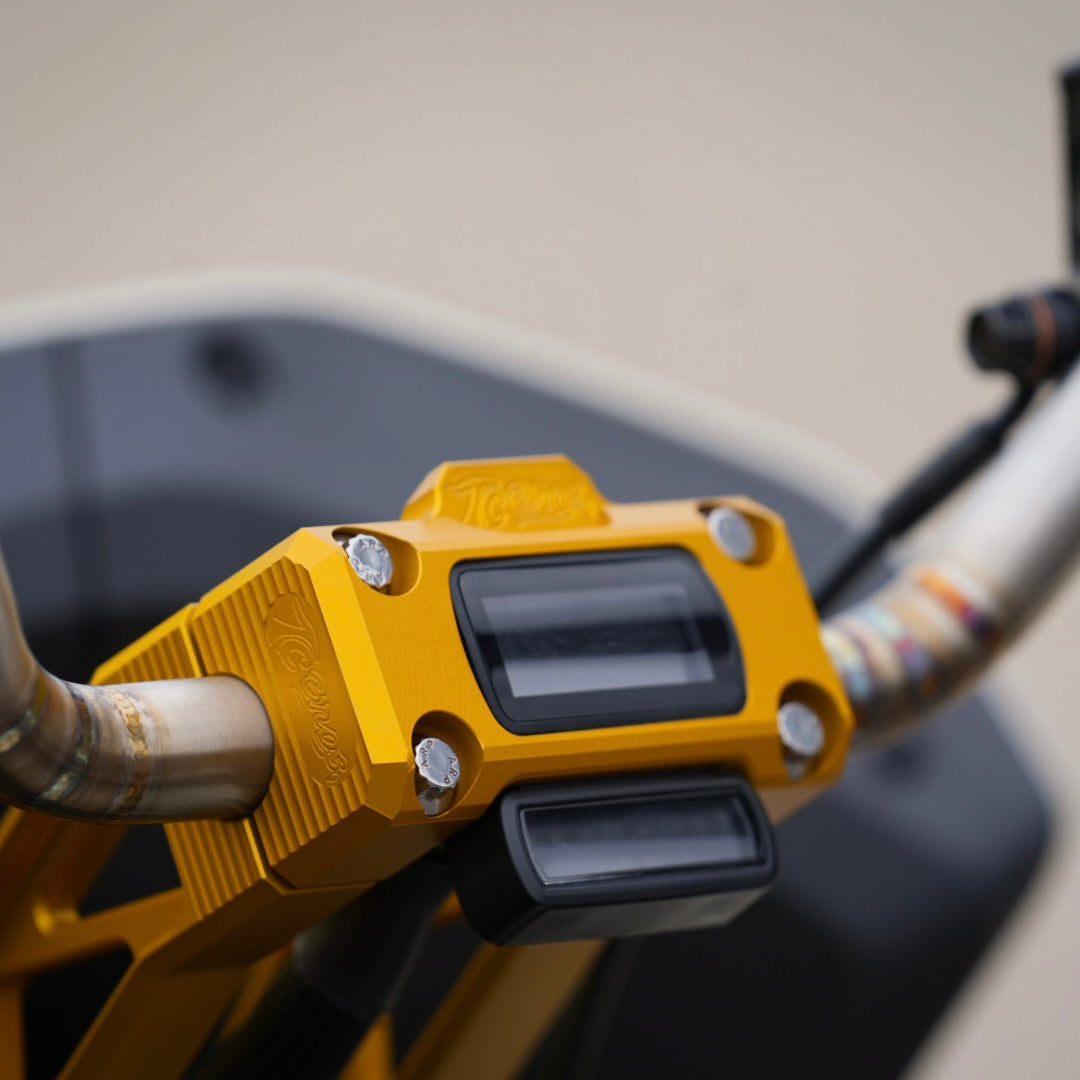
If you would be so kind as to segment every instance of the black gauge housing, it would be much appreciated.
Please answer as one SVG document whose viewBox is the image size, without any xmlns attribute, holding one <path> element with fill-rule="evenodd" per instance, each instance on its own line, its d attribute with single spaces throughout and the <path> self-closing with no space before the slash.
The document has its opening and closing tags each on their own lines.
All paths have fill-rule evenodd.
<svg viewBox="0 0 1080 1080">
<path fill-rule="evenodd" d="M 697 771 L 525 785 L 504 792 L 483 817 L 454 836 L 447 846 L 456 890 L 467 920 L 486 940 L 502 945 L 634 936 L 726 924 L 769 888 L 778 870 L 773 830 L 751 786 L 740 777 Z"/>
</svg>

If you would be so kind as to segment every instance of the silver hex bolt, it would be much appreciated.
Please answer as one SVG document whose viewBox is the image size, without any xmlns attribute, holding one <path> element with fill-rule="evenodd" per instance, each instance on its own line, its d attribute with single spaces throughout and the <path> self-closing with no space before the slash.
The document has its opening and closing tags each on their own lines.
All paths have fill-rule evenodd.
<svg viewBox="0 0 1080 1080">
<path fill-rule="evenodd" d="M 416 768 L 415 783 L 417 797 L 426 816 L 437 816 L 449 808 L 461 776 L 460 763 L 457 755 L 450 745 L 437 737 L 425 737 L 415 745 L 414 758 Z"/>
<path fill-rule="evenodd" d="M 778 731 L 789 773 L 796 778 L 806 772 L 810 762 L 824 750 L 826 738 L 824 726 L 818 714 L 808 706 L 798 701 L 790 701 L 781 705 L 777 715 Z"/>
<path fill-rule="evenodd" d="M 381 591 L 388 587 L 393 577 L 393 560 L 386 546 L 376 537 L 366 534 L 354 534 L 342 542 L 350 565 L 359 578 L 372 588 Z"/>
<path fill-rule="evenodd" d="M 729 557 L 744 564 L 753 558 L 757 549 L 757 540 L 754 527 L 744 515 L 732 507 L 720 506 L 709 511 L 706 520 L 709 532 L 716 546 Z"/>
</svg>

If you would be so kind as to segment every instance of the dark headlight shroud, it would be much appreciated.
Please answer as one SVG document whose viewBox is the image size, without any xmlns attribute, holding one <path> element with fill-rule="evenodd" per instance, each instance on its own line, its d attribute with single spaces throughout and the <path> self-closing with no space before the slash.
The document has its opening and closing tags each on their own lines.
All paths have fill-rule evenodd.
<svg viewBox="0 0 1080 1080">
<path fill-rule="evenodd" d="M 738 777 L 695 771 L 524 785 L 505 791 L 483 817 L 457 834 L 448 845 L 455 886 L 467 921 L 488 941 L 502 945 L 636 936 L 726 924 L 769 888 L 778 870 L 773 830 L 750 784 Z"/>
</svg>

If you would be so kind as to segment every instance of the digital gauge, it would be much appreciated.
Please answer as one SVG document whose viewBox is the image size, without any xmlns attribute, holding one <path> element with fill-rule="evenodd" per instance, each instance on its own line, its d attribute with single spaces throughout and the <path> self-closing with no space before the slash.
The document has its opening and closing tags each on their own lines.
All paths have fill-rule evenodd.
<svg viewBox="0 0 1080 1080">
<path fill-rule="evenodd" d="M 680 548 L 654 548 L 469 562 L 455 567 L 450 580 L 459 627 L 474 672 L 496 719 L 507 729 L 522 734 L 734 714 L 743 709 L 746 694 L 742 661 L 735 630 L 721 597 L 693 555 Z"/>
</svg>

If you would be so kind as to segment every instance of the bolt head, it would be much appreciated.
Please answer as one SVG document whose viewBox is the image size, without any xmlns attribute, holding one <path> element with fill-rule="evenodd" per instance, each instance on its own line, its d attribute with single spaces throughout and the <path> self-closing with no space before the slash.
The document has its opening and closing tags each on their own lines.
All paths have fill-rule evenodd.
<svg viewBox="0 0 1080 1080">
<path fill-rule="evenodd" d="M 731 507 L 721 506 L 710 510 L 706 519 L 709 532 L 715 544 L 729 557 L 740 562 L 747 562 L 754 557 L 757 547 L 757 537 L 752 524 L 743 514 Z"/>
<path fill-rule="evenodd" d="M 433 737 L 425 737 L 416 744 L 414 751 L 416 795 L 427 816 L 437 816 L 449 808 L 461 775 L 460 762 L 454 750 L 443 740 Z"/>
<path fill-rule="evenodd" d="M 348 538 L 343 545 L 350 565 L 359 578 L 372 588 L 382 590 L 388 586 L 393 576 L 393 562 L 390 553 L 383 543 L 375 537 L 367 534 L 357 534 Z"/>
<path fill-rule="evenodd" d="M 780 739 L 786 753 L 797 760 L 804 761 L 814 758 L 823 750 L 825 743 L 825 731 L 823 723 L 815 711 L 801 702 L 791 701 L 782 705 L 778 711 L 777 720 Z"/>
</svg>

